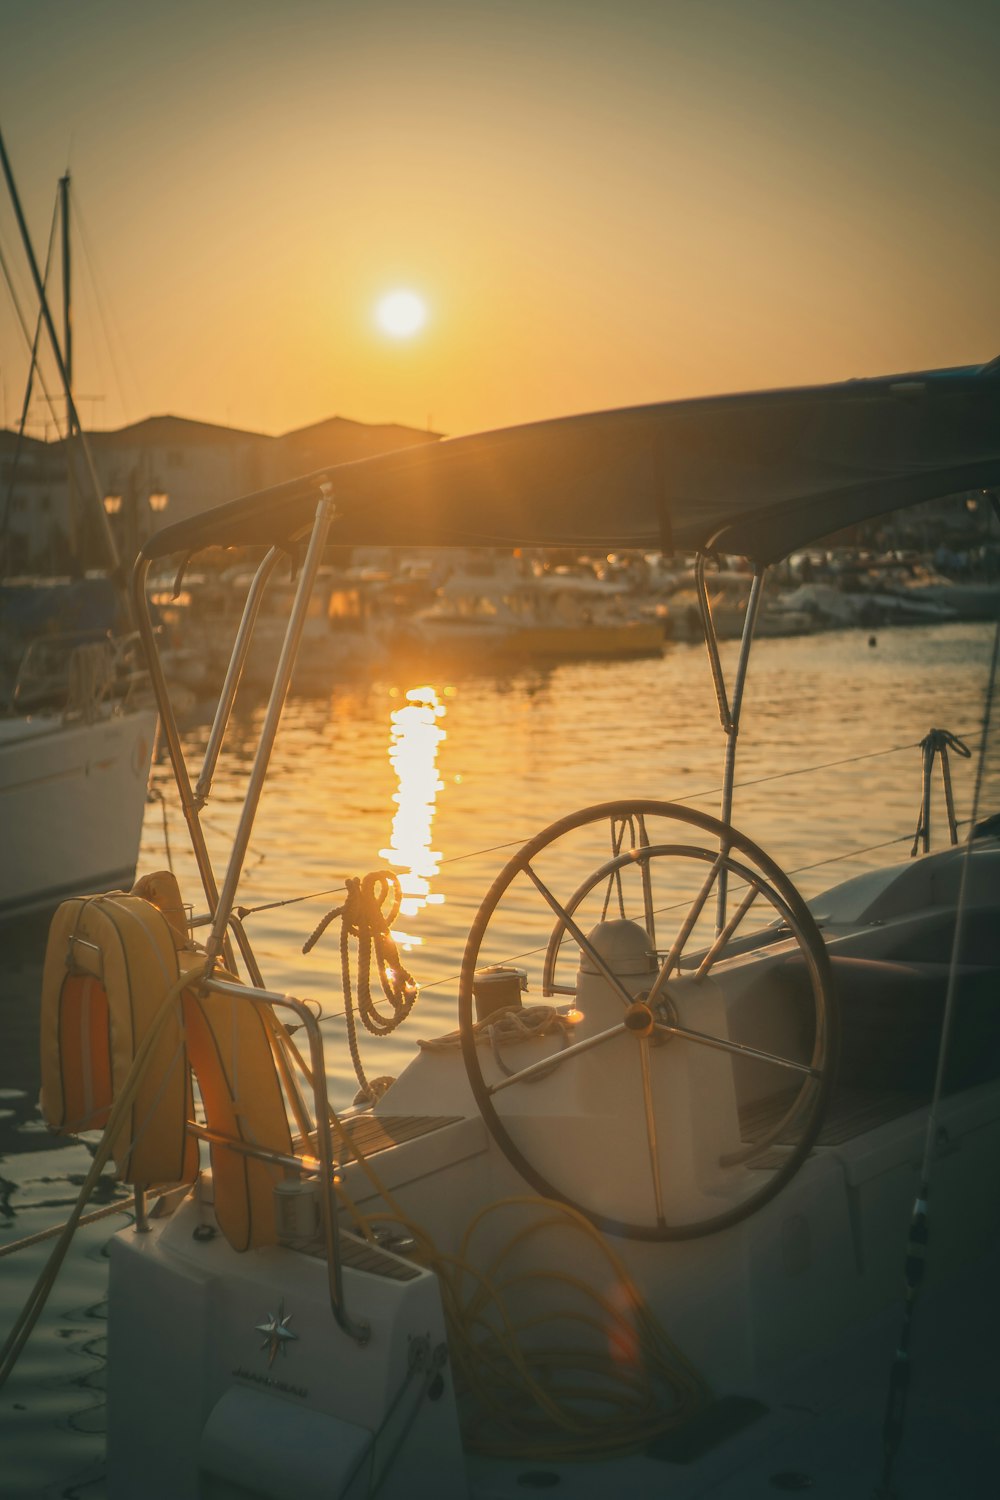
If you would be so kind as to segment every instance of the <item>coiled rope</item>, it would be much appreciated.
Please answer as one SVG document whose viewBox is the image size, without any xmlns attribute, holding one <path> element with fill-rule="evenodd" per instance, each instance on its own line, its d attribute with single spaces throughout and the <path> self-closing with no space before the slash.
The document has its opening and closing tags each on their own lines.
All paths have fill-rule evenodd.
<svg viewBox="0 0 1000 1500">
<path fill-rule="evenodd" d="M 366 1241 L 381 1244 L 379 1230 L 402 1232 L 415 1243 L 408 1256 L 437 1275 L 448 1332 L 448 1345 L 462 1399 L 460 1409 L 465 1445 L 479 1453 L 552 1461 L 586 1461 L 630 1451 L 679 1428 L 712 1401 L 714 1392 L 656 1317 L 621 1257 L 602 1233 L 574 1207 L 527 1193 L 494 1201 L 473 1215 L 454 1254 L 444 1251 L 393 1195 L 331 1105 L 329 1119 L 347 1157 L 353 1158 L 386 1208 L 364 1213 L 347 1191 L 341 1173 L 333 1184 L 339 1203 Z M 527 1242 L 544 1233 L 567 1233 L 591 1247 L 600 1269 L 585 1280 L 578 1244 L 568 1243 L 561 1271 L 527 1269 L 518 1253 Z M 285 1043 L 307 1083 L 312 1081 L 309 1066 L 291 1038 Z M 504 1239 L 489 1220 L 513 1214 L 517 1225 Z M 486 1233 L 497 1247 L 485 1261 L 472 1241 Z M 573 1327 L 576 1337 L 545 1339 L 548 1327 Z"/>
<path fill-rule="evenodd" d="M 341 972 L 348 1043 L 360 1091 L 355 1103 L 374 1102 L 394 1080 L 383 1077 L 369 1080 L 364 1071 L 358 1043 L 355 1010 L 369 1034 L 382 1037 L 391 1034 L 410 1013 L 419 993 L 417 983 L 402 963 L 390 926 L 399 913 L 402 895 L 399 879 L 392 871 L 382 869 L 360 878 L 351 877 L 346 880 L 347 895 L 343 904 L 326 913 L 302 947 L 304 955 L 312 949 L 334 919 L 341 916 L 340 948 Z M 392 1008 L 388 1016 L 378 1009 L 371 991 L 371 971 L 373 958 L 383 995 Z M 358 951 L 358 978 L 356 1003 L 351 974 L 350 939 L 356 939 Z"/>
</svg>

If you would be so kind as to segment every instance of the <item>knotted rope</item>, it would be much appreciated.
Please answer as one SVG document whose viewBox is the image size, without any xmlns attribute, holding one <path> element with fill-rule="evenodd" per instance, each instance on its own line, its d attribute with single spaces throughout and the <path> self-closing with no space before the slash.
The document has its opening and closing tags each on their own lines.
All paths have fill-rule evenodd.
<svg viewBox="0 0 1000 1500">
<path fill-rule="evenodd" d="M 394 1080 L 387 1078 L 368 1080 L 361 1062 L 354 1006 L 366 1030 L 374 1036 L 389 1036 L 411 1011 L 418 995 L 417 983 L 402 963 L 390 926 L 399 913 L 402 893 L 398 877 L 390 870 L 379 870 L 360 879 L 353 876 L 346 881 L 347 896 L 343 904 L 327 913 L 301 948 L 308 954 L 335 918 L 341 916 L 340 955 L 348 1042 L 360 1090 L 355 1102 L 373 1102 Z M 383 996 L 392 1006 L 389 1015 L 379 1010 L 372 995 L 371 973 L 373 956 Z M 351 973 L 350 939 L 356 939 L 358 951 L 358 978 L 356 1003 Z"/>
<path fill-rule="evenodd" d="M 472 1034 L 478 1044 L 480 1039 L 489 1044 L 500 1070 L 507 1076 L 513 1076 L 515 1070 L 507 1065 L 500 1051 L 500 1047 L 536 1039 L 546 1035 L 560 1035 L 562 1049 L 568 1044 L 568 1038 L 573 1028 L 569 1019 L 552 1006 L 537 1005 L 523 1008 L 516 1006 L 500 1008 L 472 1025 Z M 438 1038 L 418 1040 L 418 1047 L 428 1051 L 446 1051 L 461 1046 L 462 1034 L 459 1029 Z M 547 1076 L 548 1069 L 531 1076 L 531 1081 Z"/>
<path fill-rule="evenodd" d="M 949 748 L 965 759 L 971 758 L 971 751 L 964 741 L 946 729 L 932 728 L 921 742 L 922 764 L 922 784 L 920 809 L 910 858 L 915 856 L 921 846 L 924 853 L 930 848 L 930 818 L 931 778 L 935 757 L 940 755 L 943 784 L 951 845 L 957 844 L 958 837 L 948 752 Z"/>
</svg>

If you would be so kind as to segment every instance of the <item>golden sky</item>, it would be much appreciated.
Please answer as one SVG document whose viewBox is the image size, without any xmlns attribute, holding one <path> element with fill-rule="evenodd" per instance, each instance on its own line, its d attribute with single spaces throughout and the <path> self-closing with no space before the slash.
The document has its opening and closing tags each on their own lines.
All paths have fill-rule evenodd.
<svg viewBox="0 0 1000 1500">
<path fill-rule="evenodd" d="M 0 0 L 0 124 L 39 252 L 43 254 L 57 179 L 69 163 L 82 227 L 75 253 L 77 388 L 86 425 L 106 428 L 163 411 L 273 433 L 338 414 L 369 422 L 397 421 L 453 434 L 578 411 L 709 393 L 985 361 L 1000 353 L 999 4 L 962 0 L 232 0 Z M 16 425 L 23 392 L 25 354 L 4 287 L 0 286 L 0 424 Z M 409 340 L 387 337 L 373 317 L 380 294 L 409 287 L 427 303 L 427 324 Z M 28 286 L 6 197 L 0 205 L 0 245 Z"/>
</svg>

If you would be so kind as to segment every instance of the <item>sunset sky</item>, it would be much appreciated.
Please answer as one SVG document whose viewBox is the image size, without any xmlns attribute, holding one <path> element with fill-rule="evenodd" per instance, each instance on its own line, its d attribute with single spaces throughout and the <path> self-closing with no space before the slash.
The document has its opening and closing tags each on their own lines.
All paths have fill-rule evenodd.
<svg viewBox="0 0 1000 1500">
<path fill-rule="evenodd" d="M 1000 4 L 979 0 L 311 0 L 0 0 L 0 124 L 39 252 L 43 255 L 57 179 L 69 164 L 84 235 L 76 250 L 76 384 L 85 425 L 105 428 L 164 412 L 276 433 L 337 413 L 367 422 L 397 421 L 453 434 L 573 412 L 692 395 L 983 361 L 1000 354 L 1000 108 Z M 0 424 L 17 424 L 26 358 L 5 286 L 0 285 Z M 388 333 L 375 316 L 380 297 L 401 288 L 422 299 L 427 320 L 408 337 Z M 14 218 L 2 193 L 0 242 L 31 307 Z"/>
</svg>

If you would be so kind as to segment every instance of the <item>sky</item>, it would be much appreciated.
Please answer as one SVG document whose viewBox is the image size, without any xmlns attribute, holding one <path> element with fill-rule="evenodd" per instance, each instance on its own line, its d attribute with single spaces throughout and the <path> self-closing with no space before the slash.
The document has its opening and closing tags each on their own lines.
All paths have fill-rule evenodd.
<svg viewBox="0 0 1000 1500">
<path fill-rule="evenodd" d="M 455 434 L 598 408 L 986 361 L 1000 354 L 1000 110 L 996 109 L 1000 8 L 993 0 L 272 0 L 0 0 L 0 126 L 39 256 L 44 257 L 58 177 L 72 173 L 75 385 L 85 426 L 106 429 L 162 412 L 276 434 L 337 414 L 366 422 L 395 422 Z M 24 393 L 26 352 L 5 286 L 0 283 L 0 425 L 16 426 Z M 374 317 L 380 295 L 409 288 L 425 301 L 427 322 L 409 339 L 388 336 Z M 0 243 L 30 320 L 35 315 L 11 206 L 0 192 Z M 29 430 L 42 435 L 47 413 L 36 404 Z"/>
</svg>

